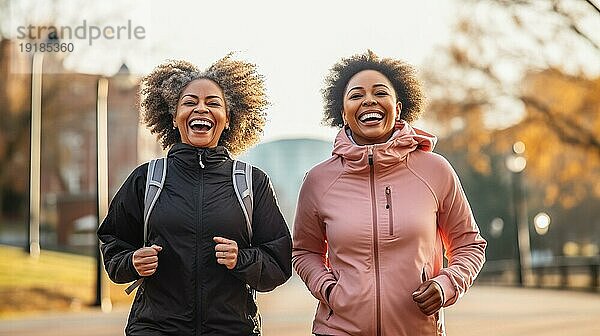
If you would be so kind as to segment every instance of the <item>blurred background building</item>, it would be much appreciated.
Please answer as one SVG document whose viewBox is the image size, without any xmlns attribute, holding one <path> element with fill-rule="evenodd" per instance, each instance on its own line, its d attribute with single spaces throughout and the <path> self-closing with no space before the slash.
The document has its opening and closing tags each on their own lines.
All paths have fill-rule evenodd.
<svg viewBox="0 0 600 336">
<path fill-rule="evenodd" d="M 330 157 L 332 150 L 332 144 L 327 141 L 315 139 L 284 139 L 260 144 L 241 156 L 240 159 L 249 162 L 265 171 L 270 177 L 278 199 L 278 203 L 291 229 L 294 218 L 296 203 L 300 187 L 305 175 L 312 166 Z"/>
<path fill-rule="evenodd" d="M 96 123 L 97 85 L 101 76 L 71 72 L 63 68 L 60 55 L 49 54 L 44 57 L 42 67 L 51 69 L 42 74 L 41 108 L 42 112 L 41 149 L 41 190 L 40 239 L 43 248 L 92 253 L 90 249 L 96 245 L 95 241 L 97 192 L 96 170 L 97 162 Z M 31 67 L 32 59 L 28 55 L 11 52 L 10 48 L 17 48 L 16 42 L 4 39 L 0 44 L 0 68 L 4 69 L 0 75 L 0 104 L 2 105 L 0 147 L 2 162 L 0 170 L 0 243 L 25 246 L 28 239 L 27 225 L 30 163 L 31 71 L 15 72 L 8 71 L 9 67 L 18 64 L 24 67 Z M 109 190 L 112 196 L 136 164 L 160 153 L 160 148 L 148 133 L 141 129 L 136 105 L 137 79 L 130 74 L 124 63 L 108 81 L 109 90 L 108 105 Z M 22 55 L 22 59 L 10 59 L 16 55 Z"/>
</svg>

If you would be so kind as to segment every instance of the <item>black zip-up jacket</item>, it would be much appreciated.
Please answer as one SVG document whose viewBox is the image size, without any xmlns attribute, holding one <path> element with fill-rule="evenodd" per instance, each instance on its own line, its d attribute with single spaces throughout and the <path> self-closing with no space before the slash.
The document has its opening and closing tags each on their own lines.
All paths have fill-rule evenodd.
<svg viewBox="0 0 600 336">
<path fill-rule="evenodd" d="M 137 291 L 125 331 L 126 335 L 260 335 L 260 319 L 252 291 L 270 291 L 291 277 L 291 237 L 285 221 L 279 209 L 269 178 L 259 169 L 253 167 L 253 237 L 250 243 L 244 216 L 232 183 L 232 161 L 224 147 L 202 149 L 178 142 L 168 153 L 168 168 L 164 187 L 149 218 L 148 231 L 149 244 L 157 244 L 164 248 L 158 254 L 158 268 L 152 276 L 147 277 Z M 140 278 L 133 266 L 132 259 L 133 252 L 143 246 L 143 213 L 144 193 L 148 163 L 135 168 L 112 200 L 108 214 L 98 230 L 105 267 L 111 280 L 117 283 L 128 283 Z M 213 237 L 220 236 L 237 241 L 239 250 L 237 264 L 231 271 L 216 261 Z"/>
</svg>

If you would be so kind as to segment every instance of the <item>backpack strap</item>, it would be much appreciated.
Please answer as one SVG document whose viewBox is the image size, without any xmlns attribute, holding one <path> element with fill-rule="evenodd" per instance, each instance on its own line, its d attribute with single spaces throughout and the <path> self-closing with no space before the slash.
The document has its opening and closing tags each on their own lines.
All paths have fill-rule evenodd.
<svg viewBox="0 0 600 336">
<path fill-rule="evenodd" d="M 236 195 L 241 206 L 246 220 L 247 230 L 251 242 L 253 233 L 252 228 L 253 202 L 252 177 L 252 165 L 242 161 L 234 160 L 233 165 L 232 179 Z"/>
<path fill-rule="evenodd" d="M 146 184 L 144 202 L 144 246 L 147 246 L 148 232 L 148 222 L 151 211 L 156 203 L 164 185 L 164 180 L 165 182 L 167 168 L 166 163 L 166 157 L 154 159 L 149 162 Z"/>
<path fill-rule="evenodd" d="M 147 246 L 148 242 L 148 222 L 151 211 L 156 203 L 164 185 L 166 177 L 167 163 L 167 157 L 161 157 L 163 158 L 154 159 L 149 162 L 146 181 L 144 200 L 144 214 L 143 218 L 144 222 L 143 241 L 143 246 Z M 125 289 L 125 293 L 129 294 L 142 283 L 144 278 L 142 277 L 133 283 Z"/>
<path fill-rule="evenodd" d="M 252 238 L 253 234 L 252 227 L 253 205 L 252 171 L 252 165 L 242 161 L 234 160 L 233 163 L 233 167 L 232 178 L 235 192 L 244 214 L 246 221 L 247 229 L 250 242 L 250 246 L 252 246 Z M 246 284 L 246 288 L 255 301 L 256 299 L 256 291 Z"/>
</svg>

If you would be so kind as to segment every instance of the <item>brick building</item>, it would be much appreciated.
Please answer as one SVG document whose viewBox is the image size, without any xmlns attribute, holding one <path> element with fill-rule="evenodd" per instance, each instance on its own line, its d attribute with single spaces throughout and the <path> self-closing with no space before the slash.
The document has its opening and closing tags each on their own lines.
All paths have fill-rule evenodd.
<svg viewBox="0 0 600 336">
<path fill-rule="evenodd" d="M 50 248 L 87 251 L 95 244 L 96 210 L 97 177 L 96 120 L 97 86 L 100 75 L 76 73 L 64 68 L 60 55 L 45 54 L 43 63 L 42 84 L 41 189 L 41 248 Z M 27 241 L 30 154 L 29 149 L 31 103 L 31 56 L 17 53 L 10 49 L 16 47 L 15 43 L 2 39 L 0 46 L 0 196 L 0 243 L 23 244 Z M 109 193 L 111 198 L 131 170 L 141 162 L 152 156 L 160 155 L 160 147 L 140 125 L 136 102 L 138 78 L 131 75 L 124 63 L 116 73 L 108 78 L 108 147 Z"/>
</svg>

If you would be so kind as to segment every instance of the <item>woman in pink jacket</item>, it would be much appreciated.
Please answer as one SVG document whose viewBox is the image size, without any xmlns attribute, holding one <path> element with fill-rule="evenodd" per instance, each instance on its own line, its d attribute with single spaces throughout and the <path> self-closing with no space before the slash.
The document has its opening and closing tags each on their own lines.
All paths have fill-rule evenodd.
<svg viewBox="0 0 600 336">
<path fill-rule="evenodd" d="M 341 127 L 335 141 L 332 157 L 312 168 L 306 177 L 300 193 L 294 226 L 293 263 L 295 269 L 319 303 L 313 324 L 313 332 L 318 335 L 377 335 L 396 336 L 445 335 L 442 308 L 454 304 L 472 284 L 484 262 L 486 242 L 481 236 L 458 178 L 450 164 L 441 156 L 432 152 L 436 137 L 409 125 L 421 115 L 423 97 L 422 90 L 412 67 L 398 60 L 380 58 L 369 52 L 341 60 L 332 67 L 323 92 L 325 103 L 325 120 L 333 126 Z M 444 251 L 448 261 L 447 266 L 442 265 Z"/>
</svg>

